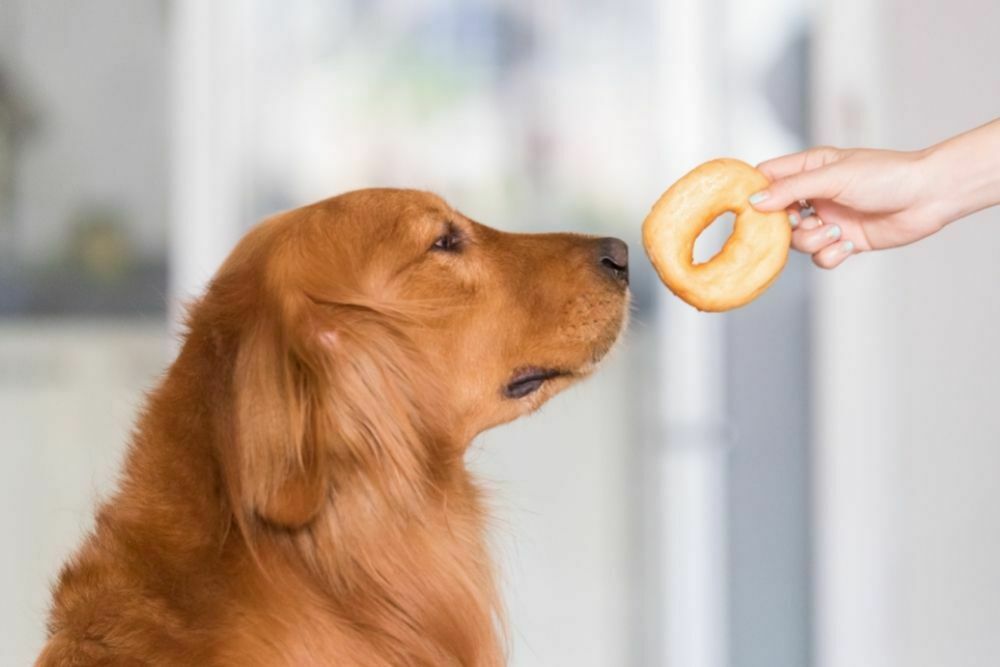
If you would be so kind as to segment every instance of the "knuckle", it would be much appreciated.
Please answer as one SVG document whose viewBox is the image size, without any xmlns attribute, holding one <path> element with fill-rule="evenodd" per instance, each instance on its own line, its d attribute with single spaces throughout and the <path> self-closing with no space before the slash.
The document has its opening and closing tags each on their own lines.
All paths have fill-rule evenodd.
<svg viewBox="0 0 1000 667">
<path fill-rule="evenodd" d="M 806 162 L 808 169 L 814 169 L 831 163 L 836 161 L 841 152 L 840 148 L 829 145 L 821 145 L 809 149 Z"/>
<path fill-rule="evenodd" d="M 820 234 L 813 234 L 804 244 L 810 253 L 816 253 L 825 248 L 828 244 L 826 238 Z"/>
<path fill-rule="evenodd" d="M 819 253 L 813 255 L 812 259 L 814 264 L 818 267 L 825 270 L 830 270 L 836 266 L 836 264 L 826 257 L 823 256 Z"/>
</svg>

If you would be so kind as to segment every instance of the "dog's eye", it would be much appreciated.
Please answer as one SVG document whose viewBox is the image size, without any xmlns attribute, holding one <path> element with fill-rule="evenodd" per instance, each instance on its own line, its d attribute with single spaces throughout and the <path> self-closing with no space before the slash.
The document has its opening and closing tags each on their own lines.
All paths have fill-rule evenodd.
<svg viewBox="0 0 1000 667">
<path fill-rule="evenodd" d="M 448 231 L 437 238 L 432 245 L 431 249 L 436 251 L 451 252 L 459 252 L 461 245 L 461 236 L 456 229 L 449 227 Z"/>
</svg>

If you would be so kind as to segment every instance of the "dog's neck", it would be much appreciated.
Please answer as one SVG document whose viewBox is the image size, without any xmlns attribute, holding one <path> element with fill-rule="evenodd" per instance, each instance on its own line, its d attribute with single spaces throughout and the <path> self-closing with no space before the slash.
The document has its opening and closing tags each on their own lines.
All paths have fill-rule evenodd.
<svg viewBox="0 0 1000 667">
<path fill-rule="evenodd" d="M 325 615 L 339 632 L 352 632 L 370 654 L 382 656 L 384 664 L 415 664 L 492 666 L 505 664 L 502 638 L 503 619 L 484 532 L 487 520 L 479 491 L 454 448 L 423 446 L 424 451 L 453 452 L 427 461 L 425 478 L 398 485 L 392 494 L 384 486 L 394 481 L 362 470 L 334 471 L 326 504 L 307 526 L 294 530 L 272 527 L 252 516 L 241 526 L 225 488 L 226 484 L 211 439 L 228 437 L 226 406 L 230 404 L 225 385 L 217 380 L 227 369 L 203 361 L 212 357 L 203 350 L 187 345 L 159 388 L 151 396 L 128 454 L 122 489 L 102 510 L 127 541 L 148 541 L 148 548 L 166 555 L 161 560 L 185 569 L 184 579 L 205 599 L 204 608 L 222 609 L 241 596 L 245 616 L 287 612 L 293 605 L 304 605 L 300 619 Z M 285 618 L 272 618 L 274 626 L 288 627 L 292 644 L 297 630 Z M 167 531 L 156 526 L 184 526 L 184 531 Z M 253 588 L 253 594 L 241 593 L 241 587 Z M 380 443 L 371 441 L 368 445 L 378 451 Z"/>
<path fill-rule="evenodd" d="M 418 664 L 503 665 L 497 627 L 502 621 L 483 529 L 485 521 L 478 491 L 463 470 L 443 488 L 403 515 L 390 507 L 378 507 L 380 500 L 362 493 L 340 492 L 307 530 L 270 535 L 267 548 L 276 548 L 287 565 L 301 564 L 315 585 L 342 616 L 363 627 L 376 629 L 372 636 L 381 637 L 380 652 L 390 652 L 392 664 Z"/>
<path fill-rule="evenodd" d="M 367 475 L 364 470 L 334 471 L 326 504 L 308 525 L 293 531 L 268 525 L 254 516 L 239 522 L 224 490 L 225 479 L 207 443 L 192 439 L 201 433 L 226 438 L 225 388 L 214 380 L 220 373 L 219 367 L 201 369 L 187 363 L 175 365 L 159 390 L 152 395 L 125 474 L 145 476 L 140 484 L 182 497 L 161 506 L 185 508 L 203 521 L 205 534 L 215 538 L 205 546 L 230 567 L 238 563 L 255 582 L 252 598 L 259 600 L 262 591 L 293 587 L 308 588 L 310 602 L 354 629 L 363 628 L 362 641 L 378 643 L 369 649 L 386 657 L 386 664 L 504 665 L 502 639 L 503 619 L 484 532 L 487 521 L 480 492 L 453 447 L 426 447 L 422 449 L 452 453 L 427 462 L 428 476 L 389 494 L 384 486 L 394 480 Z M 174 462 L 149 460 L 142 441 L 149 437 L 174 441 L 180 449 Z M 191 477 L 200 470 L 215 470 L 211 479 Z M 179 415 L 195 415 L 195 423 L 179 419 Z M 178 400 L 191 403 L 179 410 Z M 195 359 L 207 357 L 201 353 L 189 355 Z"/>
</svg>

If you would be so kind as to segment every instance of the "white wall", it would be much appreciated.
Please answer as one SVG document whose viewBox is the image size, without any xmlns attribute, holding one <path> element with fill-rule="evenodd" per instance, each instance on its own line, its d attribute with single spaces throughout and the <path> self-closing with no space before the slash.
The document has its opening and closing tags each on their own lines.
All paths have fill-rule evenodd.
<svg viewBox="0 0 1000 667">
<path fill-rule="evenodd" d="M 633 536 L 630 516 L 633 493 L 629 479 L 637 455 L 634 398 L 624 389 L 640 360 L 641 341 L 630 340 L 626 348 L 617 351 L 594 378 L 556 398 L 538 414 L 483 434 L 468 456 L 474 469 L 484 480 L 495 509 L 493 536 L 510 623 L 513 667 L 547 667 L 555 665 L 598 667 L 629 664 L 634 636 L 632 612 L 635 554 L 631 551 Z"/>
<path fill-rule="evenodd" d="M 66 251 L 69 224 L 90 207 L 111 206 L 123 218 L 127 237 L 141 257 L 160 257 L 165 253 L 165 157 L 168 114 L 162 75 L 166 66 L 163 21 L 164 3 L 149 0 L 122 3 L 109 0 L 81 3 L 64 0 L 6 0 L 0 7 L 0 58 L 30 114 L 34 130 L 23 137 L 22 158 L 16 166 L 15 220 L 19 223 L 13 238 L 18 254 L 28 263 L 52 262 Z"/>
<path fill-rule="evenodd" d="M 819 300 L 815 324 L 818 518 L 817 538 L 818 656 L 821 667 L 1000 665 L 1000 530 L 994 518 L 1000 503 L 1000 410 L 996 409 L 1000 386 L 1000 301 L 994 292 L 1000 283 L 1000 208 L 956 224 L 934 238 L 895 252 L 856 257 L 834 273 L 816 276 Z M 1000 116 L 1000 73 L 996 48 L 1000 3 L 981 0 L 829 0 L 823 4 L 816 72 L 819 142 L 872 144 L 899 149 L 918 148 Z"/>
<path fill-rule="evenodd" d="M 144 398 L 143 393 L 153 385 L 167 358 L 166 322 L 156 320 L 117 322 L 65 320 L 0 321 L 0 499 L 0 525 L 3 529 L 0 562 L 0 665 L 30 665 L 42 647 L 50 600 L 50 585 L 92 524 L 96 502 L 107 495 L 112 488 L 130 430 Z"/>
</svg>

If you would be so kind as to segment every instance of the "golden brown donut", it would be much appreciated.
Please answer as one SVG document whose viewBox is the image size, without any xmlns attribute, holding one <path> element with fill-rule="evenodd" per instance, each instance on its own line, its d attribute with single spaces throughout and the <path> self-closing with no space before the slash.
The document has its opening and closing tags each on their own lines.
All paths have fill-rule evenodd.
<svg viewBox="0 0 1000 667">
<path fill-rule="evenodd" d="M 744 305 L 758 296 L 775 280 L 786 262 L 791 238 L 791 228 L 785 212 L 764 213 L 756 211 L 748 202 L 749 195 L 767 188 L 769 180 L 754 167 L 735 159 L 723 158 L 704 163 L 687 174 L 670 187 L 653 206 L 643 225 L 643 245 L 660 278 L 674 294 L 701 311 L 724 311 Z M 736 216 L 731 235 L 717 255 L 707 262 L 694 265 L 693 252 L 696 238 L 719 216 L 731 210 Z"/>
</svg>

